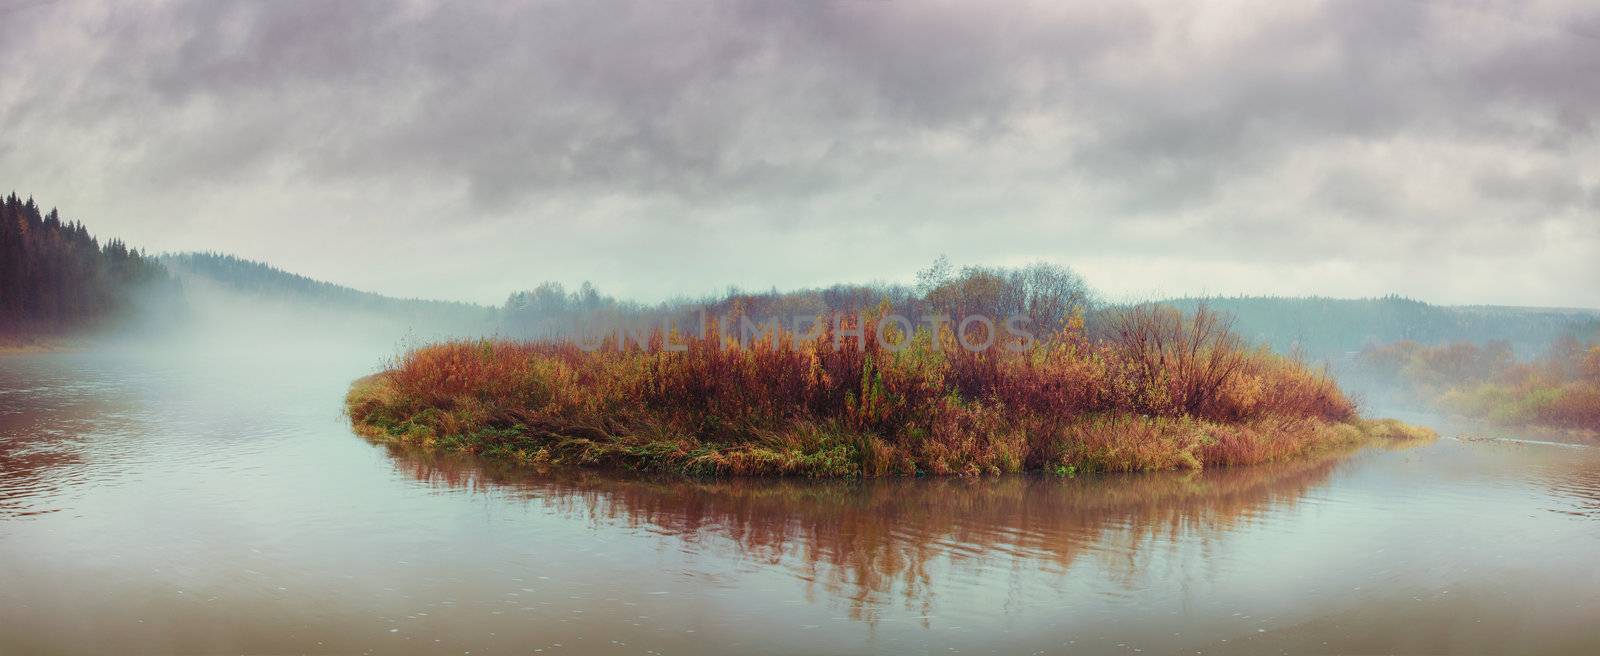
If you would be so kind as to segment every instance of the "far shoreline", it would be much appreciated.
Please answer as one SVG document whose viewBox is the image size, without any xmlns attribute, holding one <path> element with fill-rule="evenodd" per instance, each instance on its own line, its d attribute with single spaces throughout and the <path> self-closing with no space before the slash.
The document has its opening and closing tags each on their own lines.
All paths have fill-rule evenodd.
<svg viewBox="0 0 1600 656">
<path fill-rule="evenodd" d="M 80 340 L 55 337 L 6 335 L 0 337 L 0 356 L 7 355 L 28 355 L 73 352 L 83 350 L 85 344 Z"/>
</svg>

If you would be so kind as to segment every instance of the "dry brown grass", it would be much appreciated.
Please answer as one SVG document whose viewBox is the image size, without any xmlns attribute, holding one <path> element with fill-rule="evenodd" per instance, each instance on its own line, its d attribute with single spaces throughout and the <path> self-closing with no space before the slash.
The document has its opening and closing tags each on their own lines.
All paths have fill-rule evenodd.
<svg viewBox="0 0 1600 656">
<path fill-rule="evenodd" d="M 1326 374 L 1263 349 L 1246 349 L 1221 318 L 1203 310 L 1187 317 L 1167 308 L 1142 306 L 1115 318 L 1110 337 L 1089 338 L 1078 321 L 1018 352 L 997 346 L 979 353 L 961 349 L 952 332 L 887 335 L 888 342 L 911 341 L 898 352 L 879 346 L 872 314 L 859 321 L 863 337 L 836 337 L 830 325 L 808 342 L 770 334 L 741 347 L 735 340 L 652 333 L 646 346 L 610 340 L 592 352 L 566 342 L 456 341 L 409 350 L 388 371 L 356 383 L 346 403 L 354 423 L 368 436 L 525 460 L 687 471 L 692 473 L 832 476 L 973 475 L 1023 471 L 1133 471 L 1249 464 L 1286 458 L 1362 436 L 1353 405 Z M 667 338 L 687 350 L 664 349 Z"/>
</svg>

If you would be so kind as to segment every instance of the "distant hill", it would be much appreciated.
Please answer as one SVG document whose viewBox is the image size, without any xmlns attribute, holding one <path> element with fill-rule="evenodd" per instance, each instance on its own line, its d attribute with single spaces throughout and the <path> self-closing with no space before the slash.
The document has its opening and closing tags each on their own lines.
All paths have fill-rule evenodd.
<svg viewBox="0 0 1600 656">
<path fill-rule="evenodd" d="M 228 337 L 249 340 L 315 339 L 321 336 L 388 341 L 409 336 L 422 339 L 495 333 L 499 326 L 500 309 L 465 303 L 388 297 L 290 273 L 265 264 L 218 253 L 187 253 L 154 257 L 115 239 L 100 241 L 81 222 L 65 220 L 56 209 L 44 210 L 31 198 L 24 200 L 13 193 L 0 200 L 0 345 L 61 342 L 141 335 L 185 340 Z"/>
<path fill-rule="evenodd" d="M 1235 316 L 1234 328 L 1245 337 L 1269 344 L 1282 353 L 1298 346 L 1307 356 L 1320 359 L 1340 359 L 1370 344 L 1410 340 L 1433 345 L 1459 341 L 1479 342 L 1507 341 L 1520 358 L 1537 355 L 1562 335 L 1588 336 L 1600 331 L 1600 311 L 1586 309 L 1530 308 L 1495 306 L 1440 306 L 1395 296 L 1360 299 L 1265 297 L 1220 297 L 1171 299 L 1163 302 L 1188 310 L 1202 303 Z"/>
<path fill-rule="evenodd" d="M 957 273 L 938 265 L 918 274 L 919 286 L 847 285 L 789 292 L 731 293 L 725 297 L 648 306 L 604 296 L 587 284 L 571 293 L 553 282 L 510 295 L 503 307 L 384 296 L 287 272 L 266 264 L 219 253 L 188 253 L 151 257 L 114 239 L 101 243 L 83 226 L 14 193 L 0 201 L 0 337 L 66 337 L 138 327 L 181 340 L 205 335 L 251 340 L 315 339 L 320 336 L 388 340 L 409 336 L 421 339 L 496 334 L 531 338 L 555 334 L 582 318 L 669 315 L 685 326 L 702 307 L 715 317 L 737 310 L 757 317 L 848 312 L 885 302 L 905 316 L 980 310 L 1000 317 L 1023 312 L 1051 331 L 1076 309 L 1087 308 L 1091 326 L 1098 318 L 1088 289 L 1071 269 L 1041 265 L 1012 270 L 969 267 Z M 1188 311 L 1202 303 L 1235 316 L 1234 329 L 1246 338 L 1285 352 L 1297 350 L 1313 359 L 1342 362 L 1367 345 L 1410 340 L 1433 346 L 1451 342 L 1507 342 L 1520 358 L 1536 356 L 1565 334 L 1588 340 L 1600 334 L 1600 310 L 1487 306 L 1439 306 L 1397 296 L 1363 299 L 1268 297 L 1175 298 L 1163 302 Z"/>
<path fill-rule="evenodd" d="M 557 327 L 587 313 L 627 316 L 668 315 L 680 325 L 694 325 L 696 310 L 704 309 L 711 317 L 729 314 L 735 307 L 753 317 L 849 313 L 887 302 L 895 313 L 910 317 L 961 311 L 1003 316 L 1045 308 L 1031 324 L 1056 330 L 1052 321 L 1071 313 L 1065 308 L 1090 307 L 1086 318 L 1091 329 L 1101 326 L 1107 314 L 1123 307 L 1116 304 L 1089 304 L 1090 291 L 1068 270 L 1009 279 L 1006 271 L 969 268 L 926 294 L 904 287 L 880 285 L 842 285 L 827 289 L 747 293 L 732 292 L 726 297 L 648 307 L 605 296 L 588 285 L 572 293 L 553 283 L 510 295 L 501 312 L 503 334 L 519 337 L 539 337 L 560 333 Z M 1527 359 L 1541 354 L 1562 335 L 1586 339 L 1600 334 L 1600 310 L 1487 306 L 1441 306 L 1396 296 L 1360 299 L 1316 297 L 1187 297 L 1156 301 L 1190 312 L 1203 303 L 1234 318 L 1233 329 L 1249 341 L 1266 344 L 1282 354 L 1297 351 L 1313 360 L 1343 361 L 1370 344 L 1385 344 L 1409 340 L 1432 346 L 1455 342 L 1507 342 L 1517 356 Z"/>
<path fill-rule="evenodd" d="M 246 302 L 240 307 L 230 307 L 230 311 L 247 316 L 270 313 L 318 311 L 324 314 L 330 312 L 378 320 L 424 334 L 482 334 L 492 331 L 498 316 L 498 309 L 467 303 L 419 299 L 402 299 L 359 290 L 287 272 L 266 264 L 219 253 L 184 253 L 161 256 L 160 261 L 183 284 L 186 294 L 192 300 L 201 295 L 213 300 L 219 292 Z"/>
</svg>

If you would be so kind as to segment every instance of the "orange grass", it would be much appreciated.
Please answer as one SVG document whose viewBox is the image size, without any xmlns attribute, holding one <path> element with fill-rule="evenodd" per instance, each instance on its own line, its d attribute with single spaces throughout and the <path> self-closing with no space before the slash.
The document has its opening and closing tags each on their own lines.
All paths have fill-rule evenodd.
<svg viewBox="0 0 1600 656">
<path fill-rule="evenodd" d="M 533 462 L 625 467 L 715 475 L 875 476 L 1150 470 L 1248 464 L 1294 457 L 1322 447 L 1359 441 L 1371 431 L 1328 375 L 1266 350 L 1245 348 L 1220 319 L 1203 309 L 1189 317 L 1165 307 L 1141 306 L 1115 314 L 1105 335 L 1089 338 L 1078 319 L 1056 334 L 1013 352 L 1001 341 L 982 353 L 962 350 L 952 330 L 885 335 L 891 345 L 910 340 L 902 351 L 881 347 L 872 314 L 844 322 L 842 332 L 863 331 L 836 341 L 832 325 L 808 341 L 771 333 L 742 346 L 736 340 L 653 332 L 646 347 L 610 338 L 593 352 L 569 342 L 454 341 L 412 349 L 382 373 L 357 381 L 346 401 L 356 429 L 373 438 Z M 667 350 L 668 340 L 687 349 Z"/>
</svg>

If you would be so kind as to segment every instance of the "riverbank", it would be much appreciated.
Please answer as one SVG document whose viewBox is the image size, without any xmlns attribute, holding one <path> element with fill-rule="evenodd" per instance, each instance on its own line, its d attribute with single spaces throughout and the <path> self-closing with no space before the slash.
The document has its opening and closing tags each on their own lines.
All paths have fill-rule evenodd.
<svg viewBox="0 0 1600 656">
<path fill-rule="evenodd" d="M 356 432 L 373 439 L 533 464 L 563 464 L 714 475 L 853 477 L 932 475 L 992 475 L 1025 471 L 1056 473 L 1196 469 L 1277 461 L 1372 440 L 1428 439 L 1432 432 L 1393 421 L 1365 421 L 1328 375 L 1262 348 L 1250 349 L 1202 316 L 1187 320 L 1150 308 L 1131 311 L 1111 337 L 1091 339 L 1076 331 L 1017 349 L 972 353 L 934 339 L 926 330 L 890 338 L 907 342 L 898 351 L 881 345 L 867 320 L 859 348 L 840 347 L 829 331 L 805 341 L 777 336 L 742 345 L 711 337 L 690 338 L 676 351 L 659 334 L 642 347 L 611 343 L 590 351 L 567 342 L 458 341 L 422 347 L 406 353 L 388 370 L 353 383 L 345 405 Z"/>
<path fill-rule="evenodd" d="M 427 410 L 413 414 L 394 414 L 396 391 L 392 378 L 380 374 L 357 381 L 346 400 L 356 432 L 375 441 L 464 453 L 531 466 L 569 465 L 719 476 L 879 477 L 925 475 L 993 475 L 1031 471 L 1063 475 L 1082 473 L 1149 471 L 1248 465 L 1286 460 L 1370 442 L 1391 443 L 1432 440 L 1433 431 L 1392 420 L 1272 420 L 1227 424 L 1186 417 L 1172 418 L 1108 415 L 1086 416 L 1061 426 L 1047 426 L 1033 413 L 963 437 L 933 436 L 904 443 L 870 432 L 848 430 L 834 423 L 801 419 L 782 429 L 752 431 L 719 439 L 666 430 L 657 418 L 643 418 L 629 428 L 615 433 L 599 426 L 572 424 L 563 429 L 518 425 L 450 429 L 441 427 L 454 422 L 447 412 Z"/>
<path fill-rule="evenodd" d="M 1584 341 L 1568 336 L 1552 343 L 1540 358 L 1519 362 L 1505 342 L 1480 345 L 1464 342 L 1434 346 L 1410 342 L 1368 347 L 1358 357 L 1359 371 L 1384 388 L 1398 391 L 1399 398 L 1441 413 L 1479 420 L 1501 427 L 1549 432 L 1565 431 L 1590 440 L 1600 432 L 1600 338 Z"/>
<path fill-rule="evenodd" d="M 82 347 L 76 342 L 60 338 L 25 335 L 0 335 L 0 355 L 32 354 L 58 352 L 66 352 L 76 350 Z"/>
</svg>

